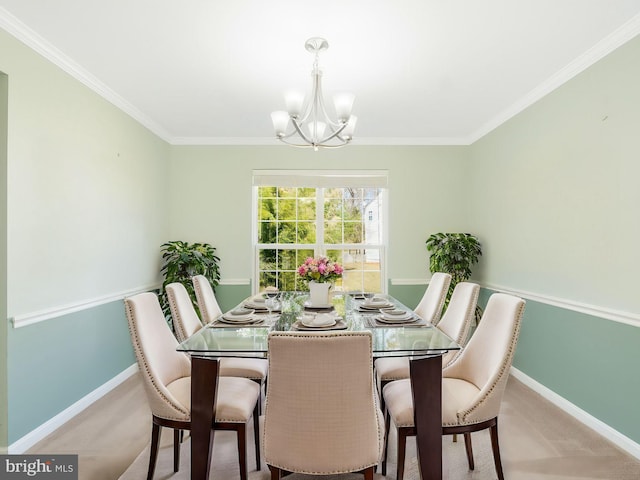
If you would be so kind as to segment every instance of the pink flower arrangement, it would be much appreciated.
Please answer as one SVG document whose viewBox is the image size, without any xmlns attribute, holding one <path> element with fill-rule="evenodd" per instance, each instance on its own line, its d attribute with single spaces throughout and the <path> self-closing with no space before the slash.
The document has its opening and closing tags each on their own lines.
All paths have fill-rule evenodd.
<svg viewBox="0 0 640 480">
<path fill-rule="evenodd" d="M 313 281 L 321 283 L 325 282 L 329 282 L 341 277 L 344 268 L 338 263 L 331 260 L 323 256 L 314 258 L 308 257 L 303 264 L 298 267 L 297 272 L 302 278 L 308 281 Z"/>
</svg>

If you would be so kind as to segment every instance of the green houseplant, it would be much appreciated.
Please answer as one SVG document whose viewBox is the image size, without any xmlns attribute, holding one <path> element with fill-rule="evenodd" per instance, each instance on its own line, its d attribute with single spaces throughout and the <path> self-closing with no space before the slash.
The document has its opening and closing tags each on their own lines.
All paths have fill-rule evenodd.
<svg viewBox="0 0 640 480">
<path fill-rule="evenodd" d="M 426 242 L 427 249 L 430 253 L 429 267 L 431 273 L 439 272 L 443 272 L 451 274 L 452 278 L 445 302 L 445 307 L 447 306 L 452 293 L 457 283 L 468 280 L 471 276 L 472 270 L 472 266 L 477 263 L 482 253 L 481 245 L 477 237 L 468 233 L 438 233 L 430 235 Z M 477 307 L 476 312 L 476 320 L 479 320 L 482 313 L 481 307 Z"/>
<path fill-rule="evenodd" d="M 196 275 L 204 275 L 210 282 L 214 290 L 218 286 L 220 277 L 219 268 L 220 258 L 215 254 L 216 248 L 207 243 L 191 243 L 180 241 L 170 241 L 161 245 L 162 259 L 161 272 L 163 276 L 163 282 L 160 297 L 162 308 L 166 318 L 171 318 L 170 309 L 165 289 L 168 284 L 175 282 L 182 283 L 188 291 L 195 309 L 200 314 L 197 304 L 193 284 L 191 278 Z"/>
</svg>

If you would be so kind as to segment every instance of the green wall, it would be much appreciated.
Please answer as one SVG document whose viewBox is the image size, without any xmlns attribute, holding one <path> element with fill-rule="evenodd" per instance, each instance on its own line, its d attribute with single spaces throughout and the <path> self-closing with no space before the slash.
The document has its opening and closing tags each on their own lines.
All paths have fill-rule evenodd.
<svg viewBox="0 0 640 480">
<path fill-rule="evenodd" d="M 1 168 L 3 197 L 0 208 L 8 207 L 0 244 L 0 255 L 4 256 L 4 246 L 8 244 L 6 272 L 2 271 L 1 301 L 4 324 L 0 338 L 8 366 L 0 376 L 2 382 L 1 411 L 8 410 L 8 444 L 13 444 L 54 416 L 135 363 L 121 299 L 123 293 L 159 284 L 159 246 L 167 239 L 166 199 L 169 145 L 102 97 L 0 29 L 0 71 L 7 75 L 0 84 L 0 113 L 6 109 L 8 118 L 0 123 L 0 135 L 7 135 L 6 150 L 7 168 Z M 16 329 L 6 319 L 36 316 L 44 311 L 54 318 Z M 75 313 L 66 313 L 69 305 L 73 311 L 78 305 L 89 305 Z"/>
<path fill-rule="evenodd" d="M 7 319 L 7 138 L 8 82 L 7 76 L 0 71 L 0 319 Z M 4 321 L 0 329 L 0 454 L 5 453 L 8 445 L 8 403 L 7 380 L 7 325 Z"/>
<path fill-rule="evenodd" d="M 430 233 L 445 230 L 459 230 L 466 227 L 466 201 L 460 193 L 460 185 L 467 182 L 467 149 L 463 147 L 413 147 L 361 146 L 353 145 L 343 149 L 314 151 L 281 146 L 262 147 L 254 146 L 172 146 L 170 174 L 172 181 L 170 210 L 170 238 L 213 243 L 221 260 L 222 279 L 249 279 L 252 274 L 251 220 L 252 216 L 252 173 L 254 169 L 349 170 L 387 170 L 389 182 L 389 212 L 407 212 L 407 214 L 389 216 L 388 278 L 425 278 L 428 274 L 428 258 L 424 242 Z"/>
<path fill-rule="evenodd" d="M 8 377 L 10 414 L 9 439 L 15 441 L 130 367 L 135 361 L 122 301 L 115 301 L 104 305 L 15 329 L 9 329 L 10 358 L 12 366 Z"/>
<path fill-rule="evenodd" d="M 478 234 L 483 244 L 484 254 L 476 276 L 484 286 L 529 294 L 544 303 L 528 300 L 522 330 L 514 365 L 524 373 L 640 444 L 640 421 L 636 413 L 640 389 L 638 370 L 640 363 L 640 297 L 637 290 L 637 273 L 640 268 L 640 216 L 637 209 L 640 204 L 640 141 L 640 36 L 621 47 L 471 146 L 470 230 Z M 630 325 L 577 312 L 600 309 Z"/>
</svg>

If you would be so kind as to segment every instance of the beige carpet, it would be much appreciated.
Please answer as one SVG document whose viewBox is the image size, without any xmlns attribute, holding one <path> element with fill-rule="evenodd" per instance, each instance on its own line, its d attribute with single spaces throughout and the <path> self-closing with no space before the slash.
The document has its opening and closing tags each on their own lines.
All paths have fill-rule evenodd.
<svg viewBox="0 0 640 480">
<path fill-rule="evenodd" d="M 500 444 L 506 480 L 640 480 L 640 461 L 621 451 L 605 439 L 544 399 L 513 378 L 509 379 L 499 418 Z M 496 480 L 491 451 L 489 435 L 486 431 L 472 434 L 476 469 L 472 472 L 468 470 L 463 440 L 453 444 L 450 437 L 443 437 L 443 478 L 451 480 Z M 231 432 L 217 432 L 212 457 L 211 480 L 239 480 L 235 434 Z M 188 480 L 190 475 L 189 441 L 182 445 L 181 471 L 174 475 L 172 469 L 171 431 L 164 428 L 161 452 L 154 480 Z M 146 478 L 149 455 L 147 447 L 120 478 L 124 480 L 138 480 Z M 268 480 L 269 474 L 265 464 L 260 472 L 256 472 L 253 448 L 253 432 L 250 427 L 248 453 L 249 480 Z M 409 439 L 404 479 L 419 480 L 416 461 L 414 439 Z M 395 429 L 391 429 L 390 454 L 387 479 L 395 479 Z M 361 480 L 361 475 L 332 476 L 332 480 Z M 290 480 L 301 480 L 305 475 L 291 475 Z M 148 424 L 146 435 L 150 438 L 150 422 L 146 416 Z M 93 480 L 96 476 L 84 476 L 85 480 Z M 306 476 L 310 480 L 322 480 L 318 477 Z M 376 475 L 376 480 L 383 480 L 382 475 Z"/>
<path fill-rule="evenodd" d="M 474 473 L 468 470 L 463 442 L 452 443 L 452 437 L 443 438 L 443 479 L 460 479 L 487 480 L 496 478 L 492 457 L 488 432 L 479 432 L 473 435 L 474 455 L 476 464 Z M 239 480 L 235 432 L 217 432 L 215 436 L 210 478 L 221 480 Z M 183 444 L 181 452 L 181 465 L 179 473 L 173 474 L 173 451 L 171 445 L 161 447 L 154 480 L 189 480 L 190 468 L 189 450 L 190 444 L 188 438 Z M 149 458 L 148 446 L 136 459 L 126 472 L 121 476 L 119 480 L 138 480 L 146 478 Z M 253 446 L 253 430 L 248 435 L 250 446 L 248 456 L 249 480 L 269 480 L 269 472 L 263 461 L 262 471 L 255 471 L 255 458 Z M 415 442 L 410 438 L 407 445 L 407 457 L 404 478 L 408 480 L 419 480 L 415 451 Z M 285 478 L 293 480 L 309 479 L 318 480 L 329 478 L 339 480 L 363 479 L 362 475 L 352 474 L 326 477 L 320 476 L 309 476 L 296 474 Z M 376 473 L 375 479 L 395 478 L 395 437 L 392 432 L 387 478 Z M 170 436 L 170 430 L 165 429 L 162 435 Z"/>
</svg>

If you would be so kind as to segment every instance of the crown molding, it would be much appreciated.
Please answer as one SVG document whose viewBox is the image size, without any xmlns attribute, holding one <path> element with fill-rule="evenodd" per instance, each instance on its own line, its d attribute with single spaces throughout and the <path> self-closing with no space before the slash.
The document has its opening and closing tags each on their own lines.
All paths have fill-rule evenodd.
<svg viewBox="0 0 640 480">
<path fill-rule="evenodd" d="M 501 125 L 591 66 L 604 57 L 636 36 L 640 33 L 640 14 L 635 16 L 609 35 L 553 75 L 528 93 L 522 98 L 500 113 L 472 134 L 469 138 L 471 144 L 480 139 Z"/>
<path fill-rule="evenodd" d="M 170 135 L 160 126 L 94 76 L 75 62 L 0 6 L 0 27 L 45 58 L 124 112 L 164 141 L 169 142 Z"/>
</svg>

